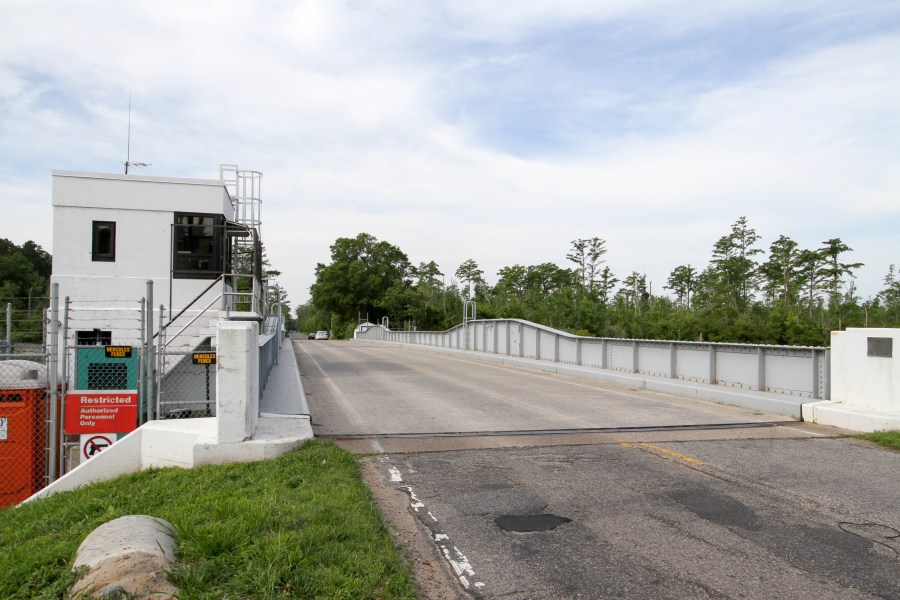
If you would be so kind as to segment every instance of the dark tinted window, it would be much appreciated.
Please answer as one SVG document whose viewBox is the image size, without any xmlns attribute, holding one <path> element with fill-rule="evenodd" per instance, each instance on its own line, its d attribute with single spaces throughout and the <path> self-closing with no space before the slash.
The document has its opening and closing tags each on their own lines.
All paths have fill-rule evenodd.
<svg viewBox="0 0 900 600">
<path fill-rule="evenodd" d="M 116 223 L 104 221 L 93 221 L 92 232 L 92 261 L 100 261 L 115 262 L 116 238 Z"/>
<path fill-rule="evenodd" d="M 224 272 L 225 234 L 224 219 L 221 215 L 176 213 L 175 218 L 173 242 L 173 273 L 175 278 L 214 278 Z"/>
<path fill-rule="evenodd" d="M 107 345 L 111 345 L 111 331 L 102 331 L 98 329 L 82 331 L 76 331 L 76 343 L 78 346 Z"/>
</svg>

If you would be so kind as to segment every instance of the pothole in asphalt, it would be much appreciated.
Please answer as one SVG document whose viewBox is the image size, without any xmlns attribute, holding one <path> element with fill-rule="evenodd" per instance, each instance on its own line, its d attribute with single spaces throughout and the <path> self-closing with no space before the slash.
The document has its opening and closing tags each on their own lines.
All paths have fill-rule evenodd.
<svg viewBox="0 0 900 600">
<path fill-rule="evenodd" d="M 536 515 L 504 515 L 498 517 L 494 520 L 498 527 L 506 531 L 517 532 L 531 532 L 552 530 L 563 524 L 571 521 L 571 519 L 551 514 L 538 514 Z"/>
</svg>

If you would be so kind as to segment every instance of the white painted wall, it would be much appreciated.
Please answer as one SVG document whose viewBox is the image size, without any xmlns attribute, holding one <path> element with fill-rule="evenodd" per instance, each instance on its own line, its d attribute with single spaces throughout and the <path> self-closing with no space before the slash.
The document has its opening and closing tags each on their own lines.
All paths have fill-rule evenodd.
<svg viewBox="0 0 900 600">
<path fill-rule="evenodd" d="M 75 330 L 98 328 L 112 331 L 114 344 L 134 344 L 139 337 L 139 300 L 146 295 L 146 280 L 154 281 L 154 311 L 160 304 L 170 306 L 171 229 L 176 211 L 221 214 L 231 221 L 235 213 L 223 181 L 54 171 L 52 196 L 53 210 L 53 271 L 51 282 L 59 284 L 61 299 L 67 296 L 74 302 L 70 323 L 73 339 Z M 92 221 L 112 221 L 116 223 L 116 258 L 114 262 L 92 261 Z M 212 282 L 207 279 L 173 279 L 171 309 L 178 311 L 190 302 Z M 210 290 L 196 306 L 202 308 L 223 291 L 224 284 L 220 283 Z M 90 306 L 103 307 L 100 314 L 91 314 Z M 120 308 L 120 314 L 108 312 L 107 308 Z"/>
<path fill-rule="evenodd" d="M 831 399 L 851 406 L 883 414 L 900 416 L 900 329 L 874 328 L 852 328 L 841 332 L 832 332 L 831 343 Z M 893 339 L 893 357 L 887 358 L 867 355 L 867 340 L 872 337 Z"/>
</svg>

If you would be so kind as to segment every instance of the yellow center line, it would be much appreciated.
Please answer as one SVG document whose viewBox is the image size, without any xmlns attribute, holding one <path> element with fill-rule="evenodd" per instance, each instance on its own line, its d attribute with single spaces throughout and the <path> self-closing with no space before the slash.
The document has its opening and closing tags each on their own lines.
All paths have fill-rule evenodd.
<svg viewBox="0 0 900 600">
<path fill-rule="evenodd" d="M 676 452 L 657 446 L 645 443 L 639 443 L 640 446 L 646 447 L 675 457 L 690 463 L 701 465 L 707 464 L 701 461 Z"/>
<path fill-rule="evenodd" d="M 692 458 L 665 448 L 650 444 L 640 442 L 636 444 L 620 441 L 619 444 L 625 447 L 640 449 L 647 448 L 670 456 L 661 456 L 657 455 L 661 458 L 665 458 L 674 457 L 687 462 L 698 465 L 706 465 L 706 463 L 697 459 Z"/>
</svg>

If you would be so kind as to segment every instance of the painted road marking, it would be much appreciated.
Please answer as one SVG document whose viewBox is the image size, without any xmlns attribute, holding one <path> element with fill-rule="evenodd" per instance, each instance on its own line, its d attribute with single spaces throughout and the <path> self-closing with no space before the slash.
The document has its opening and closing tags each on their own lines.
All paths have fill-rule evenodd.
<svg viewBox="0 0 900 600">
<path fill-rule="evenodd" d="M 792 427 L 782 426 L 777 427 L 787 429 L 793 432 L 806 434 L 807 435 L 819 437 L 831 437 L 824 434 L 798 429 Z"/>
<path fill-rule="evenodd" d="M 403 481 L 402 476 L 399 470 L 395 467 L 390 467 L 389 469 L 391 480 L 391 482 L 396 483 L 402 483 Z"/>
<path fill-rule="evenodd" d="M 701 466 L 707 466 L 707 463 L 659 446 L 640 442 L 634 444 L 622 441 L 618 443 L 625 447 L 646 451 L 653 456 L 678 463 L 681 461 Z"/>
<path fill-rule="evenodd" d="M 702 465 L 706 464 L 704 462 L 670 450 L 657 446 L 645 443 L 639 443 L 638 445 L 656 450 L 667 454 L 688 462 L 695 464 Z"/>
<path fill-rule="evenodd" d="M 410 507 L 418 515 L 426 514 L 435 524 L 430 526 L 426 525 L 431 532 L 432 539 L 439 549 L 463 587 L 468 590 L 473 587 L 480 590 L 486 585 L 482 582 L 474 580 L 476 576 L 475 571 L 465 555 L 461 552 L 457 546 L 451 544 L 449 536 L 441 531 L 436 517 L 426 507 L 424 503 L 416 495 L 411 486 L 398 486 L 410 496 Z M 388 469 L 392 482 L 399 483 L 403 481 L 400 472 L 396 467 L 390 466 Z"/>
</svg>

